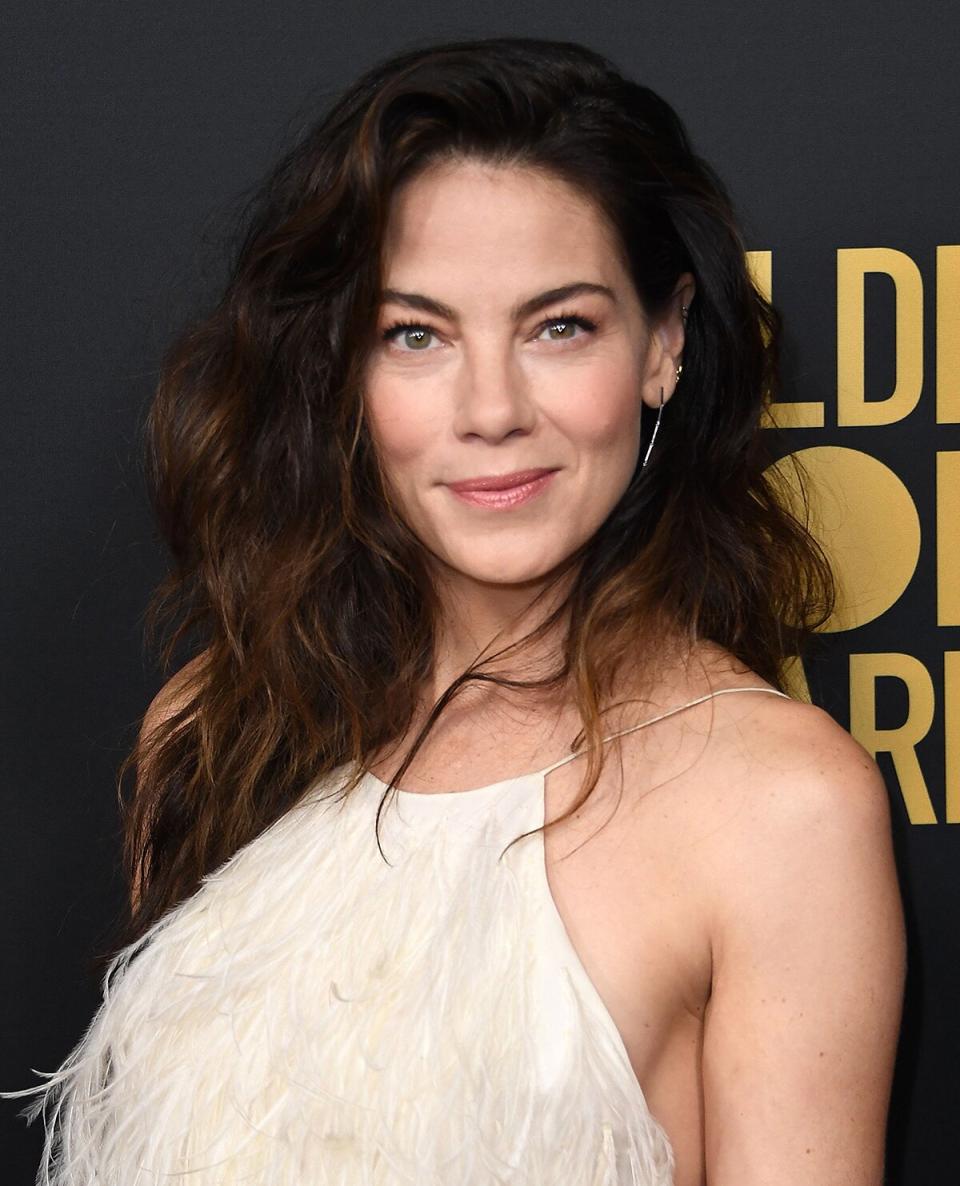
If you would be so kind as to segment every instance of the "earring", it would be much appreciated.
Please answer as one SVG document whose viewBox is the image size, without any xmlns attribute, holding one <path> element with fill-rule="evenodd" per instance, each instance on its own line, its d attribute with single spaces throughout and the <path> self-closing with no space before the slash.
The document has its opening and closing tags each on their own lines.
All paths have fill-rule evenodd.
<svg viewBox="0 0 960 1186">
<path fill-rule="evenodd" d="M 686 305 L 680 305 L 680 319 L 684 324 L 685 330 L 687 323 L 687 315 L 689 311 Z M 680 382 L 680 371 L 684 368 L 684 364 L 680 363 L 676 366 L 676 381 Z"/>
<path fill-rule="evenodd" d="M 643 460 L 641 465 L 641 469 L 645 467 L 649 458 L 660 424 L 663 409 L 664 399 L 664 391 L 661 385 L 660 392 L 660 403 L 654 429 Z M 681 307 L 681 317 L 685 326 L 689 311 L 687 306 L 682 304 Z M 682 362 L 676 366 L 676 381 L 679 381 L 683 368 Z"/>
<path fill-rule="evenodd" d="M 664 391 L 661 385 L 660 392 L 660 404 L 657 417 L 654 428 L 645 456 L 641 465 L 641 470 L 647 464 L 660 423 L 663 409 L 663 401 Z"/>
</svg>

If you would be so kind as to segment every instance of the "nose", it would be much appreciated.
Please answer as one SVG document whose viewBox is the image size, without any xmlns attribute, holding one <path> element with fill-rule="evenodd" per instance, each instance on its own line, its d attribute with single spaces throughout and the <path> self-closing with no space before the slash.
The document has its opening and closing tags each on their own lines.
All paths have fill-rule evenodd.
<svg viewBox="0 0 960 1186">
<path fill-rule="evenodd" d="M 531 379 L 508 351 L 499 355 L 491 351 L 480 357 L 465 358 L 458 378 L 454 422 L 454 431 L 461 438 L 477 437 L 494 443 L 517 431 L 528 432 L 532 430 L 536 416 L 536 406 L 531 388 Z"/>
</svg>

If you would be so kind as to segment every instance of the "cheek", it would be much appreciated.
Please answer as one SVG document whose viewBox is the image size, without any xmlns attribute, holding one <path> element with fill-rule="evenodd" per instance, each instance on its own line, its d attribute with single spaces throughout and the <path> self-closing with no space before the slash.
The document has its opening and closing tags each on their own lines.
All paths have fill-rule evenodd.
<svg viewBox="0 0 960 1186">
<path fill-rule="evenodd" d="M 613 446 L 628 451 L 635 446 L 640 429 L 641 398 L 634 369 L 611 365 L 592 370 L 587 382 L 565 384 L 555 404 L 557 423 L 570 440 L 584 448 L 609 451 Z"/>
<path fill-rule="evenodd" d="M 424 412 L 422 394 L 420 399 L 416 399 L 416 393 L 400 386 L 391 390 L 388 386 L 378 386 L 368 391 L 365 403 L 365 416 L 371 437 L 383 465 L 389 470 L 401 471 L 414 465 L 428 450 L 437 432 L 437 427 Z"/>
</svg>

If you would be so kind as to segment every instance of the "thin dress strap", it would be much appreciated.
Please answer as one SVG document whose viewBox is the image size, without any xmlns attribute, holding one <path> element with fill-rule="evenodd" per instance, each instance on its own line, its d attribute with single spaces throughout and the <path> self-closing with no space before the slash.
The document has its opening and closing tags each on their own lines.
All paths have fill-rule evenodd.
<svg viewBox="0 0 960 1186">
<path fill-rule="evenodd" d="M 659 715 L 614 733 L 602 739 L 601 744 L 628 733 L 654 723 L 678 712 L 714 697 L 726 693 L 755 691 L 771 693 L 791 700 L 787 694 L 773 688 L 765 687 L 744 686 L 719 689 L 684 704 L 675 707 Z M 540 774 L 544 776 L 588 751 L 584 748 L 563 758 L 542 770 Z"/>
</svg>

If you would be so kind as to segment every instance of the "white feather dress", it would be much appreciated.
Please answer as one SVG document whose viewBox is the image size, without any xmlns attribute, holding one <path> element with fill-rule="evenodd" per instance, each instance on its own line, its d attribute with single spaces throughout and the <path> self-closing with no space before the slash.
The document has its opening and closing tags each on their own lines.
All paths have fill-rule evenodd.
<svg viewBox="0 0 960 1186">
<path fill-rule="evenodd" d="M 8 1095 L 41 1094 L 23 1114 L 44 1116 L 46 1143 L 36 1182 L 48 1186 L 487 1186 L 672 1186 L 674 1158 L 666 1133 L 650 1113 L 618 1030 L 572 946 L 548 887 L 541 832 L 522 839 L 498 860 L 509 840 L 544 823 L 544 776 L 576 754 L 545 769 L 469 791 L 438 794 L 390 793 L 381 816 L 382 858 L 373 829 L 384 785 L 370 773 L 344 798 L 333 776 L 205 879 L 197 892 L 165 915 L 115 959 L 105 978 L 103 1002 L 76 1048 L 44 1084 Z"/>
</svg>

